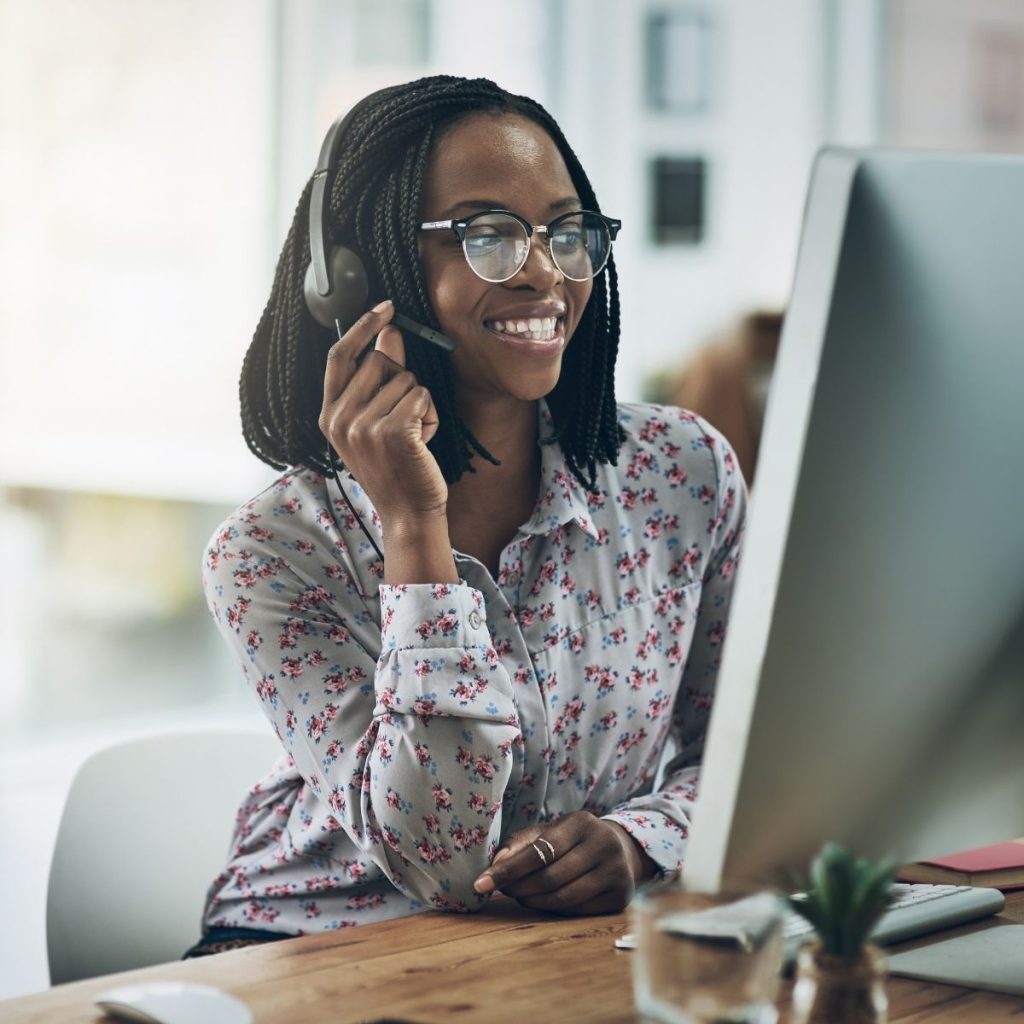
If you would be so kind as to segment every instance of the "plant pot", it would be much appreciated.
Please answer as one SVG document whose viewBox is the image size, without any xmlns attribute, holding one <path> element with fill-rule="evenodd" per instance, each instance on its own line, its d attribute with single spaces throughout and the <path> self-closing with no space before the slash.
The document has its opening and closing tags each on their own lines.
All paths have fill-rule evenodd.
<svg viewBox="0 0 1024 1024">
<path fill-rule="evenodd" d="M 886 1024 L 888 1003 L 885 987 L 887 961 L 877 946 L 867 945 L 856 958 L 850 959 L 825 953 L 817 942 L 802 948 L 798 955 L 797 976 L 792 998 L 792 1024 Z"/>
</svg>

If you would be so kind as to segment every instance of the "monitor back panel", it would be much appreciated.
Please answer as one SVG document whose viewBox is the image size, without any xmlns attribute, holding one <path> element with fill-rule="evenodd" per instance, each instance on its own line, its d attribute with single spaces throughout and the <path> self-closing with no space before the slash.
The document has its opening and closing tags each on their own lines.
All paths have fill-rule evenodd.
<svg viewBox="0 0 1024 1024">
<path fill-rule="evenodd" d="M 802 867 L 825 839 L 841 840 L 863 854 L 916 858 L 1024 833 L 1024 158 L 825 150 L 814 168 L 795 283 L 765 423 L 760 466 L 707 745 L 700 795 L 685 872 L 694 885 L 715 885 L 725 878 L 777 879 L 786 867 Z"/>
</svg>

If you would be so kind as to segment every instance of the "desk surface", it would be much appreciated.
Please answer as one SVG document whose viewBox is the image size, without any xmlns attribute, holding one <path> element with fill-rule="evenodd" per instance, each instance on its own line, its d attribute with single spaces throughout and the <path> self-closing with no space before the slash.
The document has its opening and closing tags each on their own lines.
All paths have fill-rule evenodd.
<svg viewBox="0 0 1024 1024">
<path fill-rule="evenodd" d="M 208 983 L 238 996 L 251 1007 L 256 1024 L 311 1021 L 354 1022 L 389 1016 L 417 1022 L 481 1021 L 500 1022 L 549 1021 L 634 1022 L 629 952 L 613 949 L 613 938 L 627 930 L 627 915 L 560 919 L 529 913 L 510 901 L 496 901 L 483 913 L 466 916 L 429 914 L 297 939 L 60 986 L 43 993 L 0 1003 L 0 1019 L 6 1024 L 62 1022 L 98 1022 L 106 1020 L 91 1004 L 96 994 L 114 984 L 156 979 Z M 888 984 L 891 1021 L 946 1021 L 964 1024 L 1023 1021 L 1024 999 L 890 977 Z M 1024 923 L 1024 893 L 1010 894 L 1002 917 Z"/>
</svg>

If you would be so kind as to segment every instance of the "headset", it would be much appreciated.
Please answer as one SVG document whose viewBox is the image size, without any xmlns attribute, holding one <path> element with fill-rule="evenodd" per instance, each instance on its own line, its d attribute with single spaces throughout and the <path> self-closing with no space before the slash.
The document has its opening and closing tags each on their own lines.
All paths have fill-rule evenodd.
<svg viewBox="0 0 1024 1024">
<path fill-rule="evenodd" d="M 369 279 L 361 257 L 353 248 L 345 245 L 328 245 L 326 196 L 328 181 L 333 171 L 347 130 L 355 114 L 369 101 L 391 91 L 384 89 L 370 95 L 333 123 L 322 144 L 313 180 L 309 214 L 309 228 L 311 261 L 304 278 L 304 294 L 307 307 L 316 321 L 322 325 L 336 330 L 339 340 L 368 307 Z M 396 311 L 391 322 L 400 329 L 408 331 L 449 352 L 455 349 L 455 343 L 438 331 L 417 322 Z"/>
<path fill-rule="evenodd" d="M 311 261 L 304 278 L 304 294 L 307 307 L 314 319 L 323 326 L 335 329 L 339 340 L 368 307 L 369 277 L 362 259 L 352 247 L 345 245 L 328 245 L 327 204 L 328 186 L 347 130 L 357 112 L 373 99 L 388 94 L 392 89 L 382 89 L 366 97 L 332 124 L 322 144 L 313 180 L 309 213 L 309 228 Z M 395 310 L 391 321 L 396 327 L 416 335 L 448 352 L 455 350 L 455 344 L 443 334 L 411 319 Z M 349 499 L 341 483 L 338 460 L 332 446 L 328 442 L 327 453 L 334 480 L 349 510 L 358 522 L 365 536 L 383 563 L 383 553 Z M 329 500 L 328 509 L 340 536 L 342 532 Z M 359 586 L 354 563 L 351 567 L 354 582 Z"/>
</svg>

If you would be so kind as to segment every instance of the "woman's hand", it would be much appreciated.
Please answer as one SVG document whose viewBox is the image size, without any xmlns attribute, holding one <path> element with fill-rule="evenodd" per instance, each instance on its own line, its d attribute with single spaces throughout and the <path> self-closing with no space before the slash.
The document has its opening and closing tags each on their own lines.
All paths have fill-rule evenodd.
<svg viewBox="0 0 1024 1024">
<path fill-rule="evenodd" d="M 325 375 L 323 404 L 319 420 L 320 429 L 370 498 L 381 519 L 385 535 L 393 525 L 398 530 L 417 526 L 427 520 L 445 519 L 448 487 L 435 458 L 425 445 L 438 430 L 438 416 L 428 389 L 419 385 L 414 375 L 405 369 L 404 346 L 398 329 L 387 326 L 395 308 L 389 300 L 363 315 L 329 351 Z M 359 359 L 376 333 L 376 347 Z"/>
<path fill-rule="evenodd" d="M 625 830 L 615 823 L 598 818 L 586 811 L 577 811 L 565 816 L 548 828 L 533 826 L 511 835 L 496 854 L 491 866 L 474 883 L 478 892 L 485 893 L 498 889 L 530 908 L 563 914 L 580 915 L 616 912 L 625 908 L 639 883 L 654 875 L 658 867 L 633 841 Z"/>
</svg>

